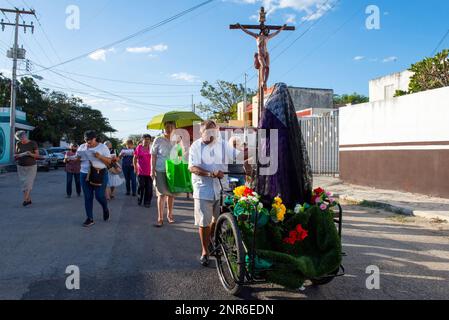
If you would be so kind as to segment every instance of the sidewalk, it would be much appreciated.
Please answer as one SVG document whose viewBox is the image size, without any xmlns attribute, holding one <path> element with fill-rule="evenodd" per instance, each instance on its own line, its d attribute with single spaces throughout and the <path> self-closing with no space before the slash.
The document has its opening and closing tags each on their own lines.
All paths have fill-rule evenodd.
<svg viewBox="0 0 449 320">
<path fill-rule="evenodd" d="M 356 203 L 363 206 L 380 208 L 395 213 L 404 215 L 417 216 L 432 219 L 437 219 L 449 221 L 449 199 L 431 197 L 419 194 L 415 194 L 390 190 L 386 190 L 348 184 L 344 184 L 339 178 L 324 176 L 314 176 L 314 186 L 321 187 L 331 192 L 342 200 Z"/>
</svg>

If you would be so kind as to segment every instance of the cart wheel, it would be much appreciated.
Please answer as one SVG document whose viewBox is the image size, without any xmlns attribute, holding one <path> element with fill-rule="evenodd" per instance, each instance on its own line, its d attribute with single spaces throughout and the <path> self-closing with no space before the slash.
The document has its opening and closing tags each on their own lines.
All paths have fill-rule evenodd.
<svg viewBox="0 0 449 320">
<path fill-rule="evenodd" d="M 326 285 L 334 280 L 336 275 L 339 273 L 340 269 L 340 267 L 333 272 L 331 272 L 328 276 L 316 279 L 313 279 L 311 280 L 313 285 L 316 286 Z"/>
<path fill-rule="evenodd" d="M 219 217 L 216 225 L 214 243 L 217 249 L 216 254 L 216 265 L 219 277 L 225 289 L 231 294 L 236 296 L 240 293 L 244 281 L 245 269 L 245 255 L 241 235 L 234 216 L 229 213 L 225 213 Z"/>
</svg>

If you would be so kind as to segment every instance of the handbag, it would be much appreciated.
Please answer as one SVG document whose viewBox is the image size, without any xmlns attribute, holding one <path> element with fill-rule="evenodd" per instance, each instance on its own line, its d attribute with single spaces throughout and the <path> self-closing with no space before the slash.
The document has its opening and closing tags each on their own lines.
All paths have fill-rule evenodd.
<svg viewBox="0 0 449 320">
<path fill-rule="evenodd" d="M 103 168 L 104 169 L 95 168 L 92 163 L 91 161 L 90 164 L 90 168 L 86 180 L 92 186 L 97 187 L 101 187 L 103 184 L 105 177 L 105 175 L 107 171 Z"/>
<path fill-rule="evenodd" d="M 111 174 L 115 174 L 117 175 L 121 173 L 122 171 L 122 169 L 120 165 L 116 163 L 114 163 L 109 167 L 109 171 Z"/>
</svg>

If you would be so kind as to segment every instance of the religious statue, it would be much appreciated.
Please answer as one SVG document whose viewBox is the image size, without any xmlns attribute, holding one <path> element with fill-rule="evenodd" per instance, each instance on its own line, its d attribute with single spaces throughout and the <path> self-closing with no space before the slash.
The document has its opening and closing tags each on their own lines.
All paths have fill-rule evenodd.
<svg viewBox="0 0 449 320">
<path fill-rule="evenodd" d="M 264 90 L 266 90 L 270 71 L 270 57 L 267 46 L 269 40 L 273 38 L 287 28 L 286 24 L 274 33 L 270 33 L 271 30 L 269 26 L 265 26 L 266 14 L 262 7 L 260 14 L 260 20 L 261 24 L 260 29 L 260 34 L 254 33 L 248 30 L 242 25 L 238 24 L 236 26 L 249 35 L 255 38 L 257 43 L 258 51 L 255 55 L 255 60 L 254 62 L 255 68 L 259 70 L 260 77 L 259 82 L 259 88 L 263 87 Z"/>
</svg>

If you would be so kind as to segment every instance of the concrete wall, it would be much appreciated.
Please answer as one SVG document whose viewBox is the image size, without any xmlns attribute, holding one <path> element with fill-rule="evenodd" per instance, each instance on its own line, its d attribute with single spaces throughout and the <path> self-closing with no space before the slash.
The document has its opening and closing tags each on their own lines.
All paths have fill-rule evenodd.
<svg viewBox="0 0 449 320">
<path fill-rule="evenodd" d="M 333 108 L 333 98 L 334 92 L 330 89 L 318 89 L 308 88 L 288 87 L 295 106 L 296 111 L 300 111 L 306 109 L 313 108 L 322 109 Z"/>
<path fill-rule="evenodd" d="M 449 197 L 449 87 L 447 87 L 383 101 L 374 102 L 340 108 L 340 169 L 342 179 L 348 182 L 375 187 L 414 192 L 436 196 Z"/>
<path fill-rule="evenodd" d="M 383 77 L 372 80 L 369 83 L 369 94 L 370 102 L 385 100 L 389 100 L 393 98 L 396 90 L 408 91 L 410 79 L 413 73 L 407 70 L 407 71 L 396 73 Z"/>
</svg>

